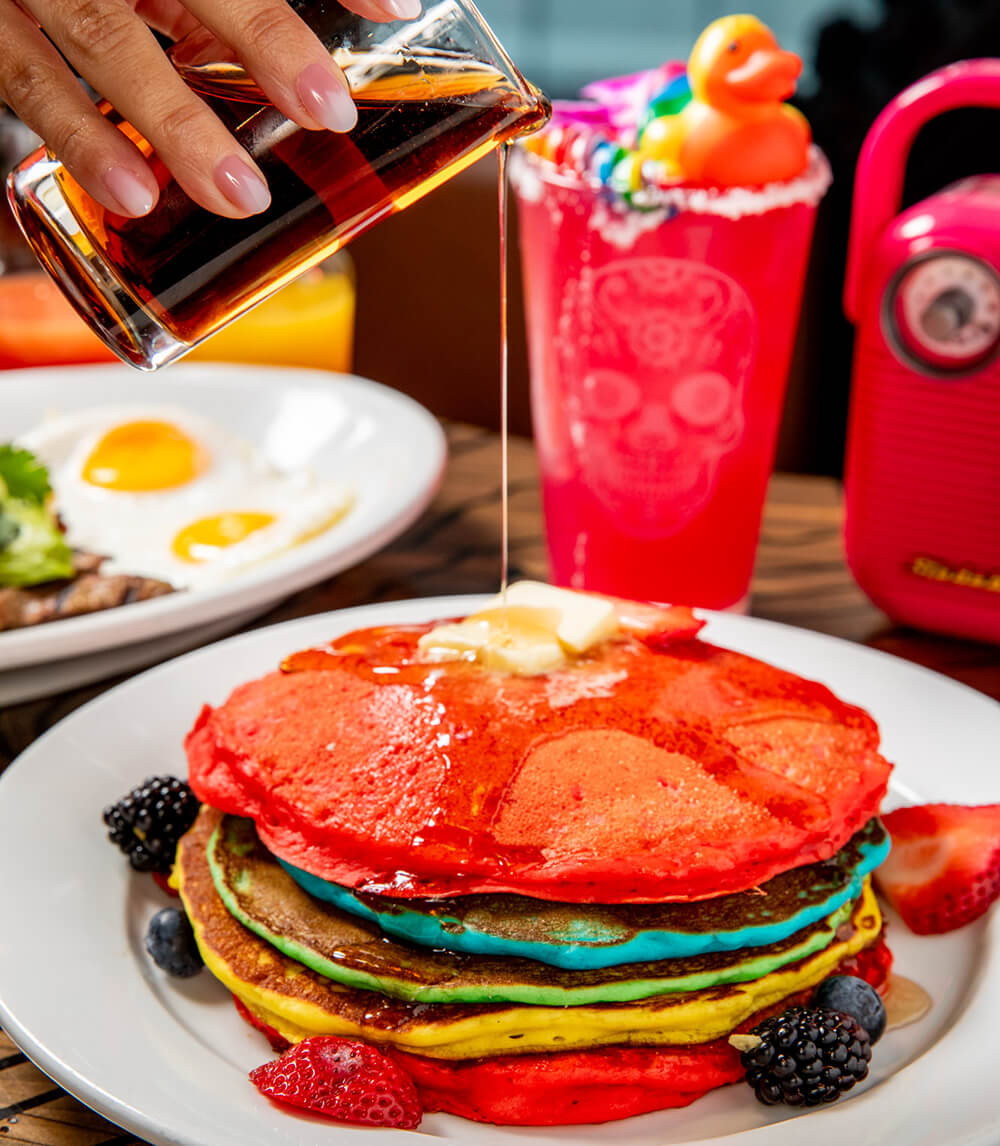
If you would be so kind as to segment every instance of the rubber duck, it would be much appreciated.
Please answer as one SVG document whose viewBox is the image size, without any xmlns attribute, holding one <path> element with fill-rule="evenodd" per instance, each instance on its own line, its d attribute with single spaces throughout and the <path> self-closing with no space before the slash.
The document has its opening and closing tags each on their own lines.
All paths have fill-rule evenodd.
<svg viewBox="0 0 1000 1146">
<path fill-rule="evenodd" d="M 806 118 L 784 101 L 793 94 L 803 65 L 796 54 L 781 49 L 772 31 L 753 15 L 731 15 L 712 22 L 697 40 L 687 65 L 692 100 L 677 114 L 654 118 L 644 129 L 639 146 L 639 161 L 653 160 L 664 165 L 666 174 L 694 182 L 720 186 L 755 186 L 794 178 L 807 168 L 811 132 Z"/>
</svg>

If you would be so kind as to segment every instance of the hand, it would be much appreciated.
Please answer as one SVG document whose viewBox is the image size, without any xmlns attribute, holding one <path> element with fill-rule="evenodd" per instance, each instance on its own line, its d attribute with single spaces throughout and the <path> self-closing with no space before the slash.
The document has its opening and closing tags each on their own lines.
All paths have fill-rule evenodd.
<svg viewBox="0 0 1000 1146">
<path fill-rule="evenodd" d="M 206 104 L 183 83 L 150 30 L 154 29 L 176 40 L 202 25 L 230 47 L 273 104 L 305 129 L 345 132 L 355 126 L 357 113 L 344 77 L 318 39 L 283 0 L 0 0 L 0 96 L 49 146 L 79 183 L 107 209 L 133 218 L 149 213 L 159 196 L 155 176 L 137 147 L 102 116 L 54 47 L 54 43 L 76 71 L 139 131 L 190 197 L 216 214 L 239 219 L 265 210 L 271 199 L 261 171 Z M 417 16 L 422 0 L 341 0 L 345 7 L 365 18 L 381 22 Z"/>
</svg>

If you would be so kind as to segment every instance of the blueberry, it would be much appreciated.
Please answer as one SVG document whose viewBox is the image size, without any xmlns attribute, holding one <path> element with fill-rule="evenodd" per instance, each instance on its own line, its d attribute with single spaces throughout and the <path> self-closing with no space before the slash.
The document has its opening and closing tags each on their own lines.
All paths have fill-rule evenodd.
<svg viewBox="0 0 1000 1146">
<path fill-rule="evenodd" d="M 194 938 L 193 930 L 184 912 L 175 908 L 166 908 L 159 911 L 151 920 L 145 938 L 145 946 L 152 959 L 163 970 L 174 977 L 189 978 L 199 973 L 204 964 Z"/>
<path fill-rule="evenodd" d="M 836 1011 L 851 1016 L 867 1031 L 871 1044 L 876 1043 L 884 1033 L 886 1026 L 886 1009 L 877 991 L 861 978 L 838 974 L 827 979 L 817 988 L 812 1001 L 813 1005 Z"/>
</svg>

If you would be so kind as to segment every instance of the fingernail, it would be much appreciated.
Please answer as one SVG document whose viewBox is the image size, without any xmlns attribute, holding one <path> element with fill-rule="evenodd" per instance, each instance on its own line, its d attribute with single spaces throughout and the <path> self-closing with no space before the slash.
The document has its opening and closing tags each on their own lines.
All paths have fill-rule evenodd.
<svg viewBox="0 0 1000 1146">
<path fill-rule="evenodd" d="M 385 8 L 392 14 L 401 19 L 412 19 L 420 15 L 422 8 L 421 0 L 383 0 Z"/>
<path fill-rule="evenodd" d="M 137 176 L 124 167 L 113 167 L 104 174 L 103 179 L 106 188 L 128 216 L 137 217 L 146 215 L 153 207 L 155 196 Z"/>
<path fill-rule="evenodd" d="M 357 123 L 358 117 L 356 107 L 345 82 L 341 81 L 320 63 L 312 63 L 301 72 L 296 82 L 296 87 L 299 98 L 306 111 L 328 130 L 340 133 L 349 132 Z"/>
<path fill-rule="evenodd" d="M 220 161 L 216 166 L 214 176 L 217 187 L 233 205 L 249 214 L 258 214 L 267 209 L 271 202 L 270 193 L 266 185 L 253 169 L 239 157 L 234 155 Z"/>
</svg>

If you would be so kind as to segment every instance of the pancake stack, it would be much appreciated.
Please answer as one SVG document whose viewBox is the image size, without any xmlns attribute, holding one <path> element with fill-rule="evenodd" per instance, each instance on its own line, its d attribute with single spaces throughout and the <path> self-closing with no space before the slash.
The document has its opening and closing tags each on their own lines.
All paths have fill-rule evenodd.
<svg viewBox="0 0 1000 1146">
<path fill-rule="evenodd" d="M 534 1125 L 600 1122 L 687 1103 L 743 1074 L 728 1037 L 805 998 L 830 974 L 850 972 L 881 985 L 890 962 L 868 876 L 888 852 L 887 836 L 875 818 L 889 775 L 872 718 L 815 683 L 698 639 L 699 625 L 685 609 L 623 614 L 614 634 L 560 668 L 533 677 L 493 671 L 469 659 L 438 663 L 424 654 L 428 626 L 364 630 L 289 659 L 278 672 L 239 688 L 222 707 L 204 710 L 187 740 L 191 784 L 204 807 L 178 850 L 175 877 L 205 962 L 257 1024 L 291 1043 L 324 1033 L 363 1039 L 379 1046 L 414 1078 L 426 1107 L 493 1123 Z"/>
</svg>

